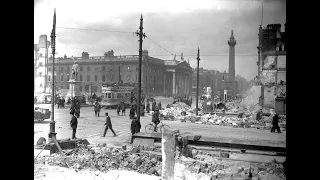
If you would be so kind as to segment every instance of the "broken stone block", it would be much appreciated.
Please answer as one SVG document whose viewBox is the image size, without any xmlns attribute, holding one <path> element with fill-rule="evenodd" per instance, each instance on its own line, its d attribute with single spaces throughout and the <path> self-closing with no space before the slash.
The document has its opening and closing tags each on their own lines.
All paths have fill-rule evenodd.
<svg viewBox="0 0 320 180">
<path fill-rule="evenodd" d="M 136 167 L 139 167 L 142 163 L 142 161 L 140 157 L 136 159 L 135 158 L 135 163 Z"/>
<path fill-rule="evenodd" d="M 140 148 L 138 147 L 133 147 L 131 151 L 131 153 L 139 153 L 140 152 Z"/>
</svg>

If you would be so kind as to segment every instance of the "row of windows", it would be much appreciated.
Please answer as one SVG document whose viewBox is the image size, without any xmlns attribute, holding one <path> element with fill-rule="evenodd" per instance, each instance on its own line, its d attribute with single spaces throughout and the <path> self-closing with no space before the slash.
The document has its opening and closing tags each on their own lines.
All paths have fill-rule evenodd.
<svg viewBox="0 0 320 180">
<path fill-rule="evenodd" d="M 103 93 L 103 98 L 111 99 L 109 98 L 114 99 L 120 99 L 129 97 L 132 95 L 129 93 Z"/>
<path fill-rule="evenodd" d="M 91 67 L 89 66 L 86 67 L 87 71 L 91 71 Z M 69 65 L 66 69 L 67 72 L 70 72 L 70 67 Z M 102 71 L 105 71 L 106 69 L 106 67 L 104 66 L 101 67 Z M 79 71 L 82 72 L 83 70 L 83 66 L 80 66 Z M 60 67 L 60 71 L 64 71 L 64 67 Z M 99 67 L 95 67 L 95 71 L 99 71 Z M 127 66 L 127 67 L 128 72 L 131 68 L 131 66 Z M 51 71 L 51 67 L 48 67 L 48 71 Z M 54 67 L 54 71 L 56 71 L 56 67 Z"/>
</svg>

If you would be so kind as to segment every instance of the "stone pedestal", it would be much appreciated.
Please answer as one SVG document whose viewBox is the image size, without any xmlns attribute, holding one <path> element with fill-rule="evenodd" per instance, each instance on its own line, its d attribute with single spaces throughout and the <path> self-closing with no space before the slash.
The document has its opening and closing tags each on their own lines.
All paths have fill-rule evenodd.
<svg viewBox="0 0 320 180">
<path fill-rule="evenodd" d="M 80 89 L 81 83 L 80 81 L 71 80 L 67 81 L 71 84 L 69 84 L 69 89 L 67 95 L 66 94 L 66 99 L 78 96 L 82 96 L 81 95 Z"/>
<path fill-rule="evenodd" d="M 171 131 L 167 131 L 165 130 L 162 134 L 162 176 L 161 174 L 162 179 L 170 180 L 174 180 L 174 173 L 175 159 L 174 154 L 175 156 L 175 137 L 173 132 Z"/>
</svg>

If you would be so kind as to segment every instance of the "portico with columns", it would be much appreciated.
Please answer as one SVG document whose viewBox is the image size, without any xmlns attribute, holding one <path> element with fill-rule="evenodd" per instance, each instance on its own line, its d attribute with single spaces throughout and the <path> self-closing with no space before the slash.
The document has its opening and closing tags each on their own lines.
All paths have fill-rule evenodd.
<svg viewBox="0 0 320 180">
<path fill-rule="evenodd" d="M 190 96 L 192 91 L 192 86 L 191 82 L 192 78 L 192 69 L 190 65 L 185 61 L 181 61 L 174 60 L 170 61 L 166 61 L 166 74 L 164 78 L 166 79 L 166 84 L 164 85 L 166 94 L 169 95 L 176 95 L 185 94 Z"/>
</svg>

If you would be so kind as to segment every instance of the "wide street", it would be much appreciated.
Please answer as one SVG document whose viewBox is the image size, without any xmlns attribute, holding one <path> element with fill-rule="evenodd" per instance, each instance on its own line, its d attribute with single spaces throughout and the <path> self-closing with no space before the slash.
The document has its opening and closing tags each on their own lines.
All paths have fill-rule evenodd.
<svg viewBox="0 0 320 180">
<path fill-rule="evenodd" d="M 115 145 L 119 145 L 129 142 L 130 135 L 130 127 L 131 121 L 129 118 L 129 109 L 126 110 L 126 116 L 118 116 L 115 109 L 102 109 L 100 113 L 100 117 L 95 117 L 93 107 L 82 107 L 80 118 L 78 118 L 77 138 L 87 138 L 91 144 L 104 143 Z M 268 130 L 261 130 L 250 128 L 237 128 L 213 125 L 209 125 L 190 123 L 183 123 L 179 121 L 162 121 L 166 124 L 169 125 L 171 129 L 179 129 L 181 134 L 190 135 L 201 135 L 205 137 L 233 140 L 239 139 L 240 140 L 245 140 L 249 142 L 256 142 L 268 144 L 285 146 L 286 140 L 286 133 L 285 131 L 280 134 L 276 133 L 272 133 Z M 55 105 L 55 129 L 57 133 L 57 139 L 62 139 L 71 138 L 72 130 L 69 123 L 71 118 L 68 107 L 61 109 L 57 109 Z M 42 122 L 34 121 L 34 141 L 35 145 L 39 137 L 44 137 L 47 139 L 49 131 L 49 125 L 50 119 L 47 119 Z M 117 136 L 113 137 L 112 131 L 108 130 L 106 137 L 101 137 L 104 130 L 104 124 L 106 120 L 105 112 L 108 112 L 111 118 L 112 124 Z M 141 132 L 145 132 L 144 127 L 151 122 L 151 116 L 145 113 L 145 117 L 141 117 Z M 172 102 L 172 99 L 161 99 L 163 107 Z M 43 104 L 41 105 L 35 105 L 35 107 L 41 107 L 51 109 L 51 104 Z"/>
</svg>

